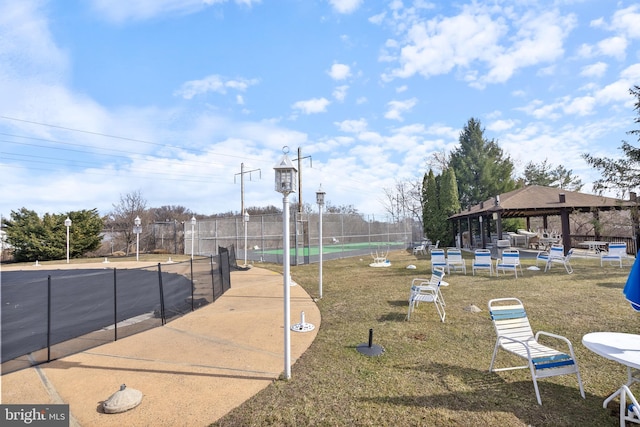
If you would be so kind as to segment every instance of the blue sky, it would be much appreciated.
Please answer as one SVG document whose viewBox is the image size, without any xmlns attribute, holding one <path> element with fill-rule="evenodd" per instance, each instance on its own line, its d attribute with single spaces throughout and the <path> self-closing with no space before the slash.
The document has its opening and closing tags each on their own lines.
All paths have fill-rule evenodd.
<svg viewBox="0 0 640 427">
<path fill-rule="evenodd" d="M 636 142 L 625 133 L 634 128 L 635 114 L 629 88 L 640 83 L 640 5 L 631 1 L 573 0 L 471 1 L 269 0 L 86 0 L 82 1 L 0 0 L 0 215 L 25 207 L 41 214 L 95 208 L 106 215 L 124 194 L 139 190 L 150 206 L 181 205 L 200 214 L 240 211 L 240 167 L 255 171 L 245 175 L 245 206 L 282 206 L 282 196 L 275 192 L 273 167 L 287 145 L 293 160 L 301 148 L 303 175 L 302 199 L 315 209 L 315 193 L 321 183 L 332 205 L 354 205 L 362 214 L 385 214 L 385 190 L 394 189 L 396 182 L 421 180 L 434 153 L 448 153 L 457 146 L 460 131 L 471 116 L 481 120 L 487 138 L 494 139 L 514 161 L 518 175 L 529 161 L 563 165 L 584 180 L 586 192 L 598 174 L 583 162 L 581 153 L 618 158 L 621 140 Z"/>
</svg>

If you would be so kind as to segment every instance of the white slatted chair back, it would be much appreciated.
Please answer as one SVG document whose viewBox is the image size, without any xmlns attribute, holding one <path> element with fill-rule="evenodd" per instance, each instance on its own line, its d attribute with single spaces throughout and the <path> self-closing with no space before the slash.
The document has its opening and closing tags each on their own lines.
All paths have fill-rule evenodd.
<svg viewBox="0 0 640 427">
<path fill-rule="evenodd" d="M 542 405 L 537 379 L 560 375 L 576 374 L 581 396 L 585 398 L 584 391 L 573 347 L 570 341 L 565 337 L 543 331 L 539 331 L 534 335 L 522 302 L 516 298 L 491 299 L 488 303 L 489 312 L 496 332 L 497 338 L 489 370 L 493 372 L 517 369 L 529 368 L 531 373 L 538 404 Z M 494 368 L 499 348 L 525 359 L 528 363 L 523 366 L 512 366 L 498 369 Z M 563 352 L 539 343 L 538 339 L 541 335 L 557 340 L 565 345 L 568 351 Z"/>
<path fill-rule="evenodd" d="M 493 263 L 491 253 L 488 249 L 476 249 L 474 252 L 474 259 L 472 262 L 472 272 L 474 276 L 476 271 L 477 270 L 488 270 L 491 277 L 493 273 Z"/>
<path fill-rule="evenodd" d="M 431 252 L 431 263 L 432 271 L 437 267 L 442 267 L 440 268 L 444 269 L 447 267 L 446 258 L 444 249 L 432 249 Z"/>
<path fill-rule="evenodd" d="M 604 261 L 608 261 L 610 264 L 614 262 L 618 263 L 620 268 L 622 267 L 622 262 L 623 258 L 627 258 L 627 244 L 623 242 L 613 242 L 608 244 L 608 251 L 601 253 L 601 266 L 603 266 Z"/>
<path fill-rule="evenodd" d="M 441 288 L 445 274 L 444 270 L 441 268 L 435 268 L 430 279 L 426 279 L 416 278 L 412 280 L 408 311 L 406 319 L 409 320 L 413 312 L 420 302 L 426 302 L 433 303 L 442 322 L 444 322 L 446 317 L 444 300 L 442 296 L 440 288 Z"/>
<path fill-rule="evenodd" d="M 570 263 L 570 260 L 573 253 L 573 249 L 569 250 L 565 256 L 564 251 L 564 245 L 553 245 L 549 251 L 549 256 L 545 267 L 545 271 L 548 271 L 554 263 L 563 265 L 568 274 L 572 274 L 573 269 Z"/>
<path fill-rule="evenodd" d="M 496 273 L 502 271 L 504 275 L 508 271 L 513 271 L 516 278 L 517 278 L 519 268 L 521 275 L 522 273 L 522 267 L 520 261 L 520 255 L 518 250 L 515 249 L 503 250 L 501 259 L 496 260 Z"/>
<path fill-rule="evenodd" d="M 463 257 L 460 249 L 454 248 L 448 248 L 446 256 L 447 266 L 447 273 L 450 274 L 452 268 L 454 271 L 458 270 L 463 271 L 466 275 L 466 263 Z"/>
</svg>

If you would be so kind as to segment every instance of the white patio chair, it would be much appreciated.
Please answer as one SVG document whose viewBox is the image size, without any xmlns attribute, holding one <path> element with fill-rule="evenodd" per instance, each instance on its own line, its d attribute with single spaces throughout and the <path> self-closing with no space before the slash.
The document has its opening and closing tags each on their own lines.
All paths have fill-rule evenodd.
<svg viewBox="0 0 640 427">
<path fill-rule="evenodd" d="M 489 370 L 491 372 L 528 368 L 531 373 L 538 404 L 542 405 L 537 379 L 561 375 L 576 374 L 581 396 L 585 398 L 584 390 L 572 344 L 568 339 L 562 336 L 542 331 L 538 331 L 534 336 L 523 303 L 517 298 L 499 298 L 490 300 L 488 304 L 491 319 L 494 325 L 497 337 Z M 499 348 L 525 359 L 528 364 L 521 366 L 517 366 L 494 369 L 496 357 Z M 569 352 L 562 352 L 538 342 L 541 336 L 552 338 L 564 343 Z"/>
<path fill-rule="evenodd" d="M 622 269 L 622 262 L 623 258 L 627 259 L 627 244 L 623 242 L 617 242 L 615 243 L 608 243 L 608 251 L 600 253 L 601 257 L 601 266 L 603 266 L 604 261 L 608 261 L 611 264 L 616 261 Z"/>
<path fill-rule="evenodd" d="M 561 264 L 564 266 L 568 274 L 572 274 L 573 269 L 570 263 L 570 259 L 573 253 L 573 249 L 569 250 L 565 256 L 564 249 L 563 245 L 552 245 L 549 250 L 549 254 L 545 268 L 545 272 L 549 270 L 554 263 Z"/>
<path fill-rule="evenodd" d="M 422 254 L 422 255 L 426 255 L 426 247 L 424 243 L 413 247 L 413 252 L 412 250 L 413 255 Z"/>
<path fill-rule="evenodd" d="M 466 263 L 462 256 L 461 250 L 456 248 L 448 248 L 446 252 L 447 272 L 450 275 L 452 268 L 455 273 L 458 269 L 462 271 L 466 274 Z"/>
<path fill-rule="evenodd" d="M 438 249 L 439 247 L 440 240 L 437 240 L 435 244 L 429 244 L 428 249 L 429 253 L 430 252 L 434 249 Z"/>
<path fill-rule="evenodd" d="M 442 249 L 435 249 L 431 250 L 431 260 L 432 272 L 436 267 L 440 267 L 443 269 L 447 267 L 447 264 L 445 255 L 445 251 Z"/>
<path fill-rule="evenodd" d="M 490 250 L 486 249 L 476 249 L 474 252 L 474 258 L 472 262 L 472 272 L 474 276 L 476 271 L 477 270 L 488 270 L 491 277 L 493 273 L 493 264 Z"/>
<path fill-rule="evenodd" d="M 545 250 L 541 251 L 539 251 L 536 256 L 536 267 L 538 267 L 539 262 L 543 262 L 545 269 L 549 259 L 549 251 Z"/>
<path fill-rule="evenodd" d="M 412 280 L 411 291 L 409 299 L 409 306 L 406 318 L 408 321 L 412 313 L 420 302 L 427 302 L 434 303 L 438 314 L 443 322 L 445 321 L 445 304 L 440 289 L 443 284 L 443 280 L 445 273 L 442 268 L 435 268 L 430 279 L 425 279 L 417 278 Z"/>
<path fill-rule="evenodd" d="M 499 271 L 502 271 L 505 275 L 507 270 L 513 271 L 515 275 L 515 278 L 517 278 L 518 270 L 519 268 L 521 275 L 523 272 L 522 267 L 520 261 L 520 257 L 519 250 L 515 249 L 507 249 L 502 252 L 502 258 L 496 260 L 496 274 L 498 275 Z"/>
</svg>

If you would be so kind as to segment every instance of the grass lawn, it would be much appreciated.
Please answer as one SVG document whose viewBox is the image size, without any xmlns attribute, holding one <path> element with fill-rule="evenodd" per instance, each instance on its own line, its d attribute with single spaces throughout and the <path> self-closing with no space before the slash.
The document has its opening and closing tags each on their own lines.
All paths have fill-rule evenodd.
<svg viewBox="0 0 640 427">
<path fill-rule="evenodd" d="M 428 257 L 417 257 L 406 251 L 396 251 L 389 254 L 390 268 L 371 268 L 367 257 L 325 261 L 323 271 L 323 299 L 318 301 L 322 319 L 316 340 L 302 357 L 294 362 L 291 380 L 279 380 L 212 425 L 221 426 L 328 426 L 347 425 L 370 426 L 613 426 L 618 425 L 618 399 L 614 400 L 606 410 L 602 408 L 603 399 L 626 382 L 626 368 L 590 352 L 580 343 L 584 334 L 595 331 L 640 332 L 640 314 L 633 311 L 621 293 L 631 267 L 601 266 L 597 258 L 572 258 L 575 273 L 568 275 L 562 266 L 555 265 L 550 272 L 526 270 L 535 260 L 523 259 L 524 273 L 515 280 L 512 274 L 490 277 L 485 272 L 472 276 L 470 265 L 471 254 L 466 254 L 468 274 L 453 273 L 444 278 L 451 285 L 443 289 L 446 306 L 446 322 L 441 322 L 432 304 L 420 304 L 410 321 L 405 321 L 411 278 L 429 276 L 430 270 Z M 487 310 L 488 299 L 509 296 L 520 298 L 525 305 L 534 331 L 543 330 L 566 336 L 574 344 L 587 398 L 581 399 L 575 375 L 538 380 L 543 406 L 538 406 L 529 370 L 518 370 L 495 373 L 487 372 L 496 338 Z M 292 278 L 312 296 L 318 296 L 318 264 L 291 267 Z M 368 358 L 355 350 L 358 345 L 367 342 L 370 327 L 374 330 L 373 343 L 385 347 L 384 355 Z M 497 367 L 520 361 L 502 352 L 497 360 Z M 477 313 L 464 310 L 472 304 L 483 310 Z M 260 264 L 276 271 L 283 271 L 280 265 Z M 410 263 L 418 266 L 416 270 L 405 269 Z M 296 320 L 299 313 L 292 313 L 291 318 Z"/>
</svg>

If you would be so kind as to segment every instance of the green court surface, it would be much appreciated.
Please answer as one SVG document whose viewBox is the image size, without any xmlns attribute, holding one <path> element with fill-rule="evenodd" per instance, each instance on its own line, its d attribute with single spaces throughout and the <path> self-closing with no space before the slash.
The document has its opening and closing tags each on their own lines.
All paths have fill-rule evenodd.
<svg viewBox="0 0 640 427">
<path fill-rule="evenodd" d="M 403 248 L 407 246 L 406 242 L 362 242 L 360 243 L 342 243 L 323 245 L 323 254 L 327 254 L 352 251 L 357 251 L 361 252 L 369 250 L 373 252 L 378 251 L 385 251 L 388 249 L 394 249 Z M 317 245 L 310 248 L 307 247 L 298 249 L 298 255 L 309 256 L 319 255 L 319 249 Z M 284 251 L 281 249 L 262 250 L 261 252 L 265 254 L 276 255 L 281 255 Z M 296 249 L 291 247 L 290 252 L 292 255 L 296 255 Z"/>
</svg>

